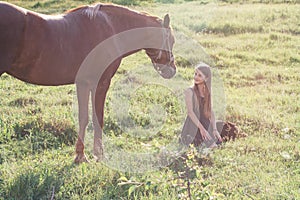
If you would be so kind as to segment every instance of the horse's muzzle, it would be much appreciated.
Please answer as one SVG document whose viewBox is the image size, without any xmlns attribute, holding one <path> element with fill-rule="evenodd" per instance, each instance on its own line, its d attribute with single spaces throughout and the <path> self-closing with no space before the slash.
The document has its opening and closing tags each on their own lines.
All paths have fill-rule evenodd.
<svg viewBox="0 0 300 200">
<path fill-rule="evenodd" d="M 156 70 L 163 78 L 168 79 L 172 78 L 176 73 L 176 69 L 175 66 L 169 65 L 158 64 L 154 64 L 154 67 Z"/>
</svg>

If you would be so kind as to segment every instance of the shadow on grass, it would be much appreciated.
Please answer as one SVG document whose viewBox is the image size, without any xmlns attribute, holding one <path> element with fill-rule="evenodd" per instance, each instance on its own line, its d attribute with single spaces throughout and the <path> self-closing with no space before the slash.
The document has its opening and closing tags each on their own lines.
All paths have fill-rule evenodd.
<svg viewBox="0 0 300 200">
<path fill-rule="evenodd" d="M 53 165 L 52 160 L 48 166 L 48 158 L 47 163 L 43 162 L 40 164 L 32 164 L 32 166 L 26 166 L 27 169 L 23 171 L 11 179 L 0 181 L 0 199 L 31 199 L 35 200 L 70 199 L 120 199 L 122 196 L 125 200 L 128 194 L 126 190 L 118 186 L 118 180 L 120 176 L 118 172 L 112 171 L 101 164 L 95 163 L 83 164 L 79 165 L 75 164 L 71 161 L 64 164 L 57 163 L 58 161 Z"/>
<path fill-rule="evenodd" d="M 64 178 L 66 177 L 66 173 L 76 166 L 74 164 L 70 164 L 65 166 L 60 169 L 50 169 L 50 167 L 39 171 L 27 171 L 24 173 L 22 173 L 13 180 L 11 184 L 9 184 L 6 190 L 4 199 L 54 199 L 55 192 L 60 190 L 60 189 L 64 184 Z"/>
</svg>

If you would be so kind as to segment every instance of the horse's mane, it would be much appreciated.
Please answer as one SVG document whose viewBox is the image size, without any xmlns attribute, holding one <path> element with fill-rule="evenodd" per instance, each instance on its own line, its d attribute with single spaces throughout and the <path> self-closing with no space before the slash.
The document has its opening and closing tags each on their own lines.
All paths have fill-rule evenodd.
<svg viewBox="0 0 300 200">
<path fill-rule="evenodd" d="M 75 8 L 73 8 L 71 9 L 66 11 L 66 15 L 67 14 L 78 11 L 79 10 L 81 10 L 89 6 L 85 5 L 83 5 Z"/>
<path fill-rule="evenodd" d="M 98 12 L 101 8 L 102 7 L 106 7 L 114 9 L 120 10 L 120 9 L 126 12 L 134 13 L 138 15 L 145 16 L 151 18 L 156 21 L 161 22 L 163 21 L 159 18 L 159 17 L 148 14 L 150 13 L 144 12 L 140 12 L 130 9 L 126 7 L 110 3 L 102 4 L 104 3 L 98 3 L 96 4 L 89 5 L 85 5 L 75 8 L 71 9 L 66 12 L 66 14 L 72 13 L 78 11 L 82 11 L 81 13 L 84 15 L 88 16 L 90 19 L 94 18 L 97 14 L 97 10 Z"/>
<path fill-rule="evenodd" d="M 97 3 L 99 4 L 89 5 L 91 6 L 85 5 L 72 9 L 68 10 L 66 13 L 66 14 L 73 13 L 77 11 L 82 11 L 82 15 L 83 14 L 87 16 L 91 19 L 95 17 L 97 15 L 97 11 L 101 8 L 100 7 L 102 4 Z"/>
</svg>

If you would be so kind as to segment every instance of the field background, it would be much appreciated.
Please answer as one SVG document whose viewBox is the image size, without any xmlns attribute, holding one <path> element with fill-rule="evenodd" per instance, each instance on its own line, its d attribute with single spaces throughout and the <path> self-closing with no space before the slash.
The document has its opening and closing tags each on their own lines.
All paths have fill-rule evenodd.
<svg viewBox="0 0 300 200">
<path fill-rule="evenodd" d="M 265 0 L 241 1 L 237 0 L 211 1 L 197 1 L 167 0 L 155 1 L 117 0 L 113 3 L 123 4 L 138 10 L 143 10 L 161 17 L 166 13 L 170 14 L 172 27 L 200 44 L 211 57 L 224 85 L 224 92 L 226 96 L 226 119 L 236 124 L 248 137 L 226 143 L 220 148 L 205 154 L 200 153 L 192 148 L 181 158 L 169 165 L 153 172 L 136 173 L 119 171 L 100 163 L 92 162 L 88 164 L 73 165 L 74 145 L 77 133 L 77 120 L 74 114 L 75 107 L 75 86 L 49 87 L 35 86 L 21 82 L 7 75 L 1 75 L 0 83 L 0 199 L 224 199 L 300 199 L 300 35 L 300 5 L 298 0 Z M 148 103 L 160 103 L 162 108 L 166 109 L 168 114 L 165 125 L 154 138 L 135 138 L 118 128 L 110 104 L 113 100 L 108 97 L 105 121 L 105 131 L 115 145 L 127 151 L 154 150 L 174 139 L 178 133 L 177 121 L 171 118 L 181 113 L 180 106 L 161 88 L 152 88 L 146 92 L 141 90 L 131 101 L 139 113 L 134 120 L 142 125 L 148 124 L 152 119 L 161 115 L 148 117 Z M 7 1 L 32 10 L 48 14 L 57 14 L 83 4 L 95 3 L 95 1 L 44 0 L 36 1 L 32 0 L 20 1 Z M 114 88 L 118 92 L 118 84 L 126 79 L 126 73 L 133 71 L 132 66 L 142 65 L 150 62 L 144 54 L 140 52 L 125 59 L 113 80 Z M 193 75 L 193 69 L 182 57 L 177 57 L 178 72 L 175 78 L 189 85 Z M 151 97 L 148 102 L 138 101 L 147 95 Z M 167 102 L 173 102 L 171 109 Z M 153 81 L 158 79 L 153 75 Z"/>
</svg>

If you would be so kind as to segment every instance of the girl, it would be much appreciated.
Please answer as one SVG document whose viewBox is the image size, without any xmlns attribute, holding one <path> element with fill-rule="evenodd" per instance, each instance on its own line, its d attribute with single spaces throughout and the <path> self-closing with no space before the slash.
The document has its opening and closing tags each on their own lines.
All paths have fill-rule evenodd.
<svg viewBox="0 0 300 200">
<path fill-rule="evenodd" d="M 187 117 L 184 124 L 181 135 L 181 142 L 186 145 L 193 144 L 198 147 L 203 141 L 207 147 L 211 148 L 216 147 L 216 143 L 221 143 L 222 139 L 217 129 L 214 114 L 212 110 L 211 91 L 211 71 L 209 66 L 205 63 L 201 63 L 195 68 L 194 79 L 194 85 L 188 88 L 185 92 L 185 99 L 187 111 Z"/>
</svg>

